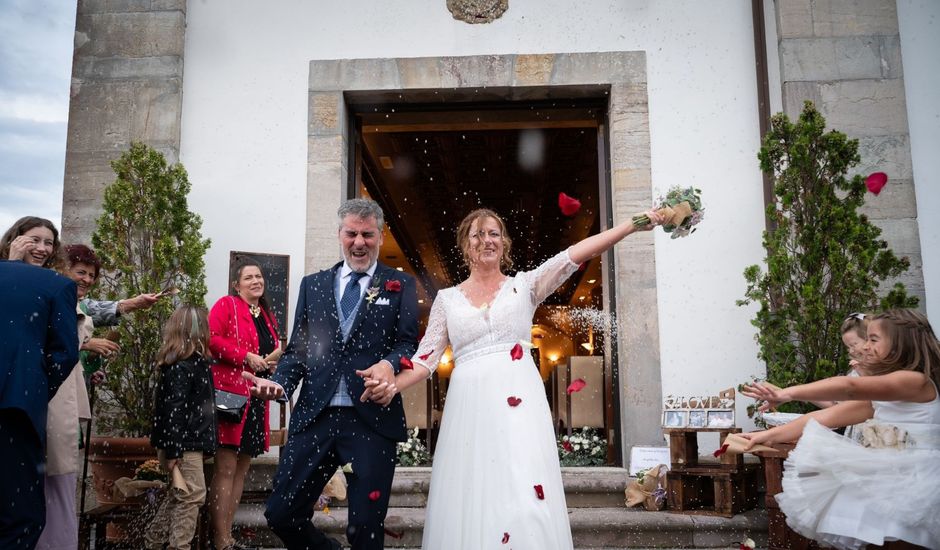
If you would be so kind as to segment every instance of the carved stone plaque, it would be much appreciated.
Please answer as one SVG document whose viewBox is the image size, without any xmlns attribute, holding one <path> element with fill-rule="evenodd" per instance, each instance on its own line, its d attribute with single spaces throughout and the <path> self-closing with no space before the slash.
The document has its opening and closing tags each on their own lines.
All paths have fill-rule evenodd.
<svg viewBox="0 0 940 550">
<path fill-rule="evenodd" d="M 484 23 L 489 23 L 500 17 L 508 8 L 508 0 L 447 0 L 446 3 L 448 9 L 452 14 L 454 18 L 471 24 Z"/>
</svg>

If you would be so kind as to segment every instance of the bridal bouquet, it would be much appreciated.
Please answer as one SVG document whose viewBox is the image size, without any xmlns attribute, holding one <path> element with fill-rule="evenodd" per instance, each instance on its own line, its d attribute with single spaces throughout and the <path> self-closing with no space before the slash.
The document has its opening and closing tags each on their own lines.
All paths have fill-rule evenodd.
<svg viewBox="0 0 940 550">
<path fill-rule="evenodd" d="M 666 220 L 663 226 L 664 231 L 671 234 L 673 239 L 686 236 L 695 231 L 693 227 L 703 219 L 704 213 L 701 198 L 701 190 L 692 187 L 684 188 L 676 186 L 668 191 L 665 197 L 660 197 L 654 207 L 655 211 L 664 216 Z M 650 223 L 648 216 L 643 214 L 632 217 L 633 223 L 638 227 L 643 227 Z"/>
</svg>

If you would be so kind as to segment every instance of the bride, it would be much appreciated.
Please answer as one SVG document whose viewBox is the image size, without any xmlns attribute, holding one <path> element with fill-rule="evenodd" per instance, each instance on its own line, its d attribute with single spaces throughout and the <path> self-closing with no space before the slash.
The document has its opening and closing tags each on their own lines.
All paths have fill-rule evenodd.
<svg viewBox="0 0 940 550">
<path fill-rule="evenodd" d="M 479 550 L 513 548 L 517 550 L 572 549 L 572 540 L 552 420 L 540 374 L 529 354 L 512 348 L 530 339 L 531 324 L 536 308 L 585 262 L 603 253 L 629 234 L 663 223 L 662 215 L 647 211 L 651 224 L 639 229 L 630 221 L 585 239 L 547 260 L 534 270 L 507 277 L 502 270 L 511 268 L 510 243 L 503 220 L 492 210 L 478 209 L 466 216 L 457 229 L 457 240 L 471 275 L 459 285 L 439 292 L 432 306 L 426 332 L 411 363 L 420 367 L 401 371 L 390 387 L 367 379 L 364 397 L 385 404 L 398 392 L 431 376 L 448 344 L 452 347 L 455 365 L 452 372 L 434 460 L 422 546 L 425 550 Z"/>
</svg>

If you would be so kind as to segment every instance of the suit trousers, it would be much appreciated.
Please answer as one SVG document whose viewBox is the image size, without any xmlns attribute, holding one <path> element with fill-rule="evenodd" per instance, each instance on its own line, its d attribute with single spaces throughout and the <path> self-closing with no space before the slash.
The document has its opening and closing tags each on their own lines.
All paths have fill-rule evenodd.
<svg viewBox="0 0 940 550">
<path fill-rule="evenodd" d="M 44 467 L 44 450 L 28 416 L 18 409 L 0 409 L 0 440 L 3 444 L 0 454 L 0 496 L 0 548 L 7 550 L 30 550 L 35 547 L 45 524 Z"/>
<path fill-rule="evenodd" d="M 312 524 L 312 518 L 316 501 L 330 478 L 340 466 L 351 464 L 353 473 L 347 473 L 348 523 L 346 531 L 347 539 L 353 550 L 380 550 L 384 548 L 384 524 L 397 457 L 397 443 L 377 433 L 360 419 L 353 407 L 327 407 L 309 425 L 297 433 L 291 433 L 279 464 L 265 514 L 269 525 L 290 550 L 330 550 L 334 547 L 328 538 Z"/>
</svg>

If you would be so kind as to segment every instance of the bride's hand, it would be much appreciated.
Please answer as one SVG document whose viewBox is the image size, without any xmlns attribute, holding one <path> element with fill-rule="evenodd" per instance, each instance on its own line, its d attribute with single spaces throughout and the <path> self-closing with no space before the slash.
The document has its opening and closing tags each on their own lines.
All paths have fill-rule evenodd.
<svg viewBox="0 0 940 550">
<path fill-rule="evenodd" d="M 662 225 L 665 221 L 665 217 L 654 210 L 651 209 L 643 213 L 650 221 L 650 223 L 637 228 L 642 231 L 648 231 L 653 229 L 657 226 Z"/>
</svg>

